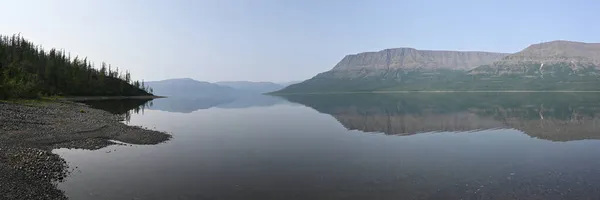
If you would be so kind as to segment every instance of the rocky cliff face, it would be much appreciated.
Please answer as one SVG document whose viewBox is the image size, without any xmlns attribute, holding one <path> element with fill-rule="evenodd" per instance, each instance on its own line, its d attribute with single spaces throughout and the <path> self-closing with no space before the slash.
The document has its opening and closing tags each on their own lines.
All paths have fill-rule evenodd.
<svg viewBox="0 0 600 200">
<path fill-rule="evenodd" d="M 533 45 L 532 45 L 519 52 L 510 55 L 497 62 L 501 64 L 517 64 L 521 62 L 536 62 L 549 64 L 567 62 L 575 62 L 583 64 L 587 64 L 600 65 L 600 43 L 587 43 L 567 41 L 552 41 Z"/>
<path fill-rule="evenodd" d="M 575 71 L 587 68 L 594 68 L 598 69 L 600 65 L 600 43 L 587 43 L 559 40 L 532 45 L 519 52 L 507 56 L 502 59 L 491 64 L 475 68 L 470 72 L 475 74 L 482 73 L 515 74 L 531 72 L 542 73 L 552 66 L 556 68 L 563 68 Z"/>
<path fill-rule="evenodd" d="M 465 70 L 472 69 L 478 66 L 491 63 L 500 59 L 509 54 L 486 52 L 436 51 L 428 50 L 419 50 L 411 48 L 396 48 L 394 49 L 388 49 L 377 52 L 368 52 L 345 56 L 333 69 L 333 71 L 359 70 L 363 69 L 376 70 L 401 69 L 442 69 Z"/>
<path fill-rule="evenodd" d="M 567 41 L 551 41 L 532 45 L 519 52 L 510 54 L 482 52 L 438 51 L 404 48 L 388 49 L 377 52 L 366 52 L 344 57 L 332 70 L 321 73 L 312 78 L 301 83 L 284 88 L 278 93 L 290 93 L 364 91 L 396 90 L 401 91 L 446 90 L 597 90 L 600 84 L 600 43 L 587 43 Z"/>
</svg>

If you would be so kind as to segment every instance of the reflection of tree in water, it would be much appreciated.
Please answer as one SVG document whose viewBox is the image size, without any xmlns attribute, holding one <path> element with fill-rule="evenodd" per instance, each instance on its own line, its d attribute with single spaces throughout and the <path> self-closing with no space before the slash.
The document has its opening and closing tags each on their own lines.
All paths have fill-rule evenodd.
<svg viewBox="0 0 600 200">
<path fill-rule="evenodd" d="M 136 99 L 128 99 L 126 100 L 105 100 L 87 101 L 81 102 L 88 105 L 93 108 L 100 109 L 104 110 L 117 115 L 121 116 L 123 121 L 127 123 L 130 121 L 132 113 L 137 114 L 144 114 L 144 110 L 152 106 L 153 105 L 152 100 Z"/>
<path fill-rule="evenodd" d="M 503 128 L 517 129 L 533 137 L 555 141 L 566 141 L 588 139 L 600 139 L 600 116 L 600 94 L 596 93 L 403 93 L 399 94 L 295 95 L 285 96 L 288 100 L 306 105 L 320 112 L 330 114 L 348 129 L 369 132 L 381 132 L 393 135 L 408 135 L 426 132 L 449 131 L 468 131 Z"/>
</svg>

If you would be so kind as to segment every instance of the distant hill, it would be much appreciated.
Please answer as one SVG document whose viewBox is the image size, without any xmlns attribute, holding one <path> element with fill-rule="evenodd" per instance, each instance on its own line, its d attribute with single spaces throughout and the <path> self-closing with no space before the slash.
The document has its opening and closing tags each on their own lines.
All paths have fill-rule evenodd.
<svg viewBox="0 0 600 200">
<path fill-rule="evenodd" d="M 171 79 L 159 81 L 146 82 L 145 85 L 151 87 L 156 95 L 165 96 L 169 98 L 155 100 L 151 109 L 175 112 L 191 112 L 202 109 L 206 109 L 215 107 L 224 108 L 240 108 L 264 106 L 269 106 L 286 101 L 279 98 L 270 96 L 262 95 L 263 93 L 275 91 L 284 87 L 283 85 L 267 82 L 233 81 L 212 83 L 194 80 L 189 78 L 181 78 L 179 79 Z"/>
<path fill-rule="evenodd" d="M 286 86 L 270 82 L 261 82 L 241 81 L 224 81 L 220 82 L 215 82 L 215 84 L 223 86 L 227 86 L 238 90 L 256 93 L 264 93 L 276 91 L 281 89 L 285 87 Z"/>
<path fill-rule="evenodd" d="M 201 98 L 215 98 L 219 99 L 230 98 L 237 98 L 256 95 L 276 91 L 285 87 L 285 85 L 268 82 L 235 81 L 225 81 L 212 83 L 208 82 L 200 81 L 188 78 L 180 78 L 178 79 L 170 79 L 159 81 L 146 82 L 145 85 L 153 89 L 154 94 L 161 96 L 178 97 L 192 97 L 196 99 Z"/>
<path fill-rule="evenodd" d="M 572 90 L 579 91 L 600 90 L 600 43 L 587 43 L 568 41 L 551 41 L 532 45 L 519 52 L 512 54 L 481 52 L 440 51 L 420 50 L 409 48 L 389 49 L 377 52 L 369 52 L 345 56 L 332 70 L 321 73 L 310 79 L 300 83 L 292 85 L 273 93 L 277 94 L 294 93 L 315 93 L 377 91 L 392 90 L 396 91 L 481 90 L 489 91 L 510 90 L 543 90 L 547 91 L 562 90 Z"/>
<path fill-rule="evenodd" d="M 180 79 L 171 79 L 159 81 L 146 82 L 145 84 L 153 89 L 155 95 L 171 97 L 183 97 L 206 98 L 213 98 L 217 97 L 220 99 L 226 97 L 234 97 L 240 92 L 233 88 L 212 83 L 200 81 L 195 80 L 187 78 L 182 78 Z"/>
</svg>

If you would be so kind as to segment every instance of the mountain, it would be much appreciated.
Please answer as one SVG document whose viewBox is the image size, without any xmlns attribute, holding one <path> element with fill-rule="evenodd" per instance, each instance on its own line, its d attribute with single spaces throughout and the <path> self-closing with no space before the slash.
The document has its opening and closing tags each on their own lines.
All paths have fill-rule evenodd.
<svg viewBox="0 0 600 200">
<path fill-rule="evenodd" d="M 412 91 L 435 90 L 600 90 L 600 44 L 565 41 L 551 41 L 532 45 L 519 52 L 512 54 L 481 52 L 436 51 L 418 50 L 410 48 L 389 49 L 377 52 L 369 52 L 346 56 L 331 70 L 317 75 L 310 79 L 298 84 L 291 85 L 275 93 L 351 92 L 366 91 L 397 90 Z"/>
<path fill-rule="evenodd" d="M 276 91 L 281 89 L 285 87 L 286 86 L 270 82 L 262 82 L 240 81 L 223 81 L 221 82 L 216 82 L 214 83 L 218 85 L 230 87 L 241 91 L 245 91 L 255 93 L 259 93 L 259 94 Z"/>
<path fill-rule="evenodd" d="M 499 53 L 468 51 L 445 51 L 419 50 L 412 48 L 396 48 L 394 49 L 388 49 L 377 52 L 368 52 L 345 56 L 332 70 L 335 71 L 344 71 L 370 69 L 386 70 L 393 69 L 460 69 L 465 70 L 472 69 L 478 66 L 491 63 L 509 54 Z"/>
<path fill-rule="evenodd" d="M 481 65 L 489 64 L 509 54 L 500 53 L 482 52 L 440 51 L 422 50 L 410 48 L 397 48 L 395 49 L 388 49 L 377 52 L 369 52 L 346 56 L 329 71 L 318 75 L 320 78 L 355 79 L 364 79 L 368 78 L 385 79 L 399 79 L 403 73 L 414 71 L 428 71 L 430 72 L 438 70 L 467 70 L 475 68 Z"/>
<path fill-rule="evenodd" d="M 275 83 L 265 82 L 233 81 L 229 82 L 220 82 L 212 83 L 194 80 L 189 78 L 181 78 L 179 79 L 171 79 L 159 81 L 148 82 L 144 84 L 152 88 L 155 95 L 166 96 L 169 98 L 158 99 L 152 102 L 153 104 L 150 109 L 187 113 L 202 109 L 206 109 L 215 107 L 224 108 L 241 108 L 263 106 L 269 106 L 281 103 L 283 100 L 279 98 L 270 96 L 262 95 L 264 93 L 274 91 L 284 87 Z"/>
<path fill-rule="evenodd" d="M 440 78 L 445 79 L 452 77 L 458 72 L 463 72 L 484 64 L 490 64 L 509 54 L 500 53 L 469 51 L 443 51 L 421 50 L 410 48 L 397 48 L 395 49 L 388 49 L 377 52 L 369 52 L 346 56 L 328 72 L 321 73 L 310 79 L 298 84 L 291 85 L 277 92 L 285 93 L 326 92 L 361 91 L 371 91 L 391 87 L 405 83 L 409 83 L 420 82 L 421 80 L 436 79 Z"/>
<path fill-rule="evenodd" d="M 146 82 L 145 84 L 153 89 L 155 95 L 171 97 L 182 97 L 205 98 L 219 98 L 232 97 L 236 96 L 240 92 L 233 88 L 212 83 L 199 81 L 187 78 L 183 78 L 179 79 L 171 79 L 159 81 Z"/>
<path fill-rule="evenodd" d="M 144 85 L 151 87 L 156 95 L 176 97 L 192 97 L 197 99 L 200 98 L 212 98 L 216 97 L 220 100 L 226 97 L 229 98 L 236 98 L 256 95 L 279 90 L 286 86 L 270 82 L 231 81 L 225 81 L 212 83 L 200 81 L 188 78 L 180 78 L 178 79 L 171 79 L 159 81 L 147 82 Z"/>
<path fill-rule="evenodd" d="M 488 65 L 481 66 L 472 70 L 471 73 L 476 74 L 494 74 L 498 75 L 505 74 L 525 74 L 532 75 L 536 74 L 541 75 L 545 72 L 552 72 L 552 69 L 564 67 L 564 71 L 575 72 L 590 68 L 597 69 L 600 65 L 600 43 L 587 43 L 559 40 L 532 45 L 519 52 L 507 56 L 500 60 Z"/>
<path fill-rule="evenodd" d="M 567 41 L 553 41 L 532 45 L 519 52 L 510 55 L 489 65 L 484 65 L 469 71 L 470 77 L 474 80 L 478 80 L 481 86 L 485 86 L 493 90 L 502 89 L 514 90 L 518 89 L 525 90 L 591 90 L 595 91 L 600 90 L 600 43 L 587 43 Z"/>
</svg>

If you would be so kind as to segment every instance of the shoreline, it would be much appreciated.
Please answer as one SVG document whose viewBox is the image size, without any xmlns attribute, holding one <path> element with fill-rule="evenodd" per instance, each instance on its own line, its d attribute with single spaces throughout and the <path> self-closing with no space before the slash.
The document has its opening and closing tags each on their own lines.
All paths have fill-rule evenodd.
<svg viewBox="0 0 600 200">
<path fill-rule="evenodd" d="M 600 91 L 579 91 L 557 90 L 552 91 L 536 90 L 505 90 L 499 91 L 489 90 L 491 91 L 481 90 L 464 91 L 456 90 L 445 90 L 433 91 L 435 90 L 427 91 L 393 91 L 373 91 L 341 92 L 318 92 L 296 93 L 265 93 L 264 95 L 278 96 L 293 95 L 316 95 L 339 94 L 374 94 L 372 93 L 381 94 L 406 93 L 600 93 Z"/>
<path fill-rule="evenodd" d="M 0 179 L 4 181 L 0 186 L 0 199 L 67 199 L 63 191 L 57 189 L 55 183 L 63 180 L 68 175 L 69 167 L 64 160 L 52 152 L 53 149 L 66 148 L 94 150 L 121 143 L 141 145 L 151 145 L 166 142 L 172 137 L 168 133 L 122 124 L 123 116 L 115 115 L 103 110 L 95 109 L 81 103 L 56 100 L 30 104 L 23 104 L 12 102 L 0 102 Z"/>
<path fill-rule="evenodd" d="M 63 101 L 87 101 L 108 100 L 119 100 L 138 99 L 142 100 L 146 99 L 150 100 L 153 99 L 164 98 L 168 98 L 165 96 L 76 96 L 72 97 L 66 97 L 58 98 L 58 100 Z"/>
</svg>

